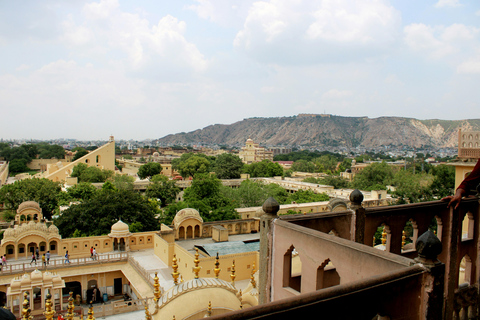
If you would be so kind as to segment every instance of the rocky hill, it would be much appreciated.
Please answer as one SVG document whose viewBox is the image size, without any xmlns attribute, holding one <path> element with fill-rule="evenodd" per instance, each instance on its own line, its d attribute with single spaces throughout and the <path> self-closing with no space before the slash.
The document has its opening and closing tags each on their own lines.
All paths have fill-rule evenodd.
<svg viewBox="0 0 480 320">
<path fill-rule="evenodd" d="M 366 117 L 349 117 L 322 115 L 299 115 L 290 117 L 262 118 L 249 118 L 229 125 L 217 124 L 186 133 L 171 134 L 156 140 L 163 145 L 186 145 L 205 144 L 244 145 L 245 141 L 249 137 L 263 146 L 293 146 L 314 147 L 337 146 L 355 147 L 360 146 L 370 148 L 384 145 L 422 147 L 429 146 L 438 148 L 445 147 L 456 147 L 458 139 L 458 128 L 464 131 L 473 130 L 480 131 L 480 119 L 462 120 L 419 120 L 411 118 L 391 117 L 370 118 Z"/>
</svg>

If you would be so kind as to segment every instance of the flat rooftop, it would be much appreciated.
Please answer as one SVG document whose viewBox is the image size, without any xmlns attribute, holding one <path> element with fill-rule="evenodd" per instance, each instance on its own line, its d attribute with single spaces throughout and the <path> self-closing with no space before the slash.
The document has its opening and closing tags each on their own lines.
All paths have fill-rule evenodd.
<svg viewBox="0 0 480 320">
<path fill-rule="evenodd" d="M 211 256 L 215 256 L 217 252 L 221 255 L 254 251 L 259 251 L 259 245 L 260 233 L 249 233 L 251 234 L 229 235 L 229 241 L 223 242 L 216 242 L 211 239 L 213 238 L 203 238 L 183 240 L 176 241 L 176 244 L 189 251 L 194 252 L 196 247 L 203 248 L 204 253 Z"/>
</svg>

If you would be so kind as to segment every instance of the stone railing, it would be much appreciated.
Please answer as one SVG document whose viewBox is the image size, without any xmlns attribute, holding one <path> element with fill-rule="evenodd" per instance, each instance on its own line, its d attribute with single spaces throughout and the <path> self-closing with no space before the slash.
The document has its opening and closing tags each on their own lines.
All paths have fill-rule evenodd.
<svg viewBox="0 0 480 320">
<path fill-rule="evenodd" d="M 153 290 L 154 288 L 154 279 L 151 277 L 149 272 L 137 261 L 132 257 L 129 257 L 128 260 L 129 264 L 143 277 L 150 286 Z M 160 287 L 161 291 L 164 292 L 163 287 Z"/>
<path fill-rule="evenodd" d="M 65 258 L 58 258 L 50 259 L 49 264 L 44 266 L 41 261 L 41 257 L 37 263 L 33 264 L 26 262 L 13 262 L 7 263 L 7 266 L 3 266 L 0 272 L 0 275 L 16 274 L 21 273 L 32 272 L 37 269 L 42 270 L 49 270 L 63 268 L 69 268 L 83 266 L 94 266 L 98 264 L 110 263 L 119 262 L 124 262 L 128 261 L 129 257 L 128 252 L 124 252 L 120 253 L 113 253 L 99 254 L 96 260 L 93 260 L 89 257 L 69 259 L 70 263 L 65 263 Z"/>
<path fill-rule="evenodd" d="M 222 315 L 232 319 L 246 319 L 258 317 L 264 319 L 274 319 L 280 312 L 286 316 L 309 318 L 309 314 L 321 314 L 322 318 L 363 319 L 392 319 L 396 318 L 415 319 L 463 319 L 478 318 L 480 264 L 480 205 L 477 196 L 463 199 L 458 209 L 448 208 L 445 202 L 437 201 L 384 207 L 364 208 L 362 204 L 363 196 L 356 191 L 357 195 L 351 198 L 351 210 L 336 212 L 302 215 L 282 216 L 276 219 L 284 222 L 275 224 L 277 229 L 287 223 L 300 226 L 309 246 L 320 239 L 326 243 L 317 248 L 324 248 L 332 243 L 345 249 L 329 251 L 333 257 L 336 253 L 343 257 L 350 255 L 344 252 L 354 249 L 359 254 L 358 265 L 336 265 L 340 276 L 344 275 L 339 269 L 348 267 L 358 273 L 360 266 L 375 260 L 379 256 L 389 255 L 394 259 L 395 257 L 411 259 L 413 266 L 369 276 L 312 292 L 301 292 L 292 297 L 285 293 L 285 298 L 244 310 Z M 423 263 L 421 254 L 414 245 L 405 247 L 405 235 L 403 230 L 411 229 L 410 240 L 414 244 L 426 234 L 442 244 L 441 249 L 430 262 L 430 267 Z M 295 243 L 301 237 L 290 235 L 286 238 L 284 234 L 274 234 L 275 243 L 282 241 Z M 276 262 L 275 269 L 276 275 L 268 283 L 275 286 L 275 277 L 282 277 Z M 375 234 L 382 233 L 383 243 L 375 243 Z M 414 303 L 418 313 L 403 314 L 405 310 L 413 308 Z M 304 281 L 315 281 L 315 273 L 308 271 L 311 278 Z M 273 292 L 278 292 L 283 289 L 280 284 Z M 363 272 L 378 269 L 364 267 Z M 279 254 L 283 258 L 284 252 L 275 247 Z M 304 265 L 311 264 L 312 259 L 306 259 Z M 329 234 L 324 236 L 318 236 L 318 231 Z M 298 252 L 307 251 L 294 245 Z M 427 285 L 434 285 L 436 289 L 427 289 Z M 346 273 L 350 279 L 354 275 Z M 271 259 L 275 260 L 275 254 Z"/>
<path fill-rule="evenodd" d="M 148 297 L 143 299 L 130 300 L 124 301 L 125 300 L 112 301 L 108 303 L 94 304 L 93 307 L 94 316 L 96 319 L 100 319 L 100 317 L 111 316 L 113 315 L 126 313 L 145 309 L 145 303 L 148 305 L 153 298 Z M 88 315 L 88 307 L 83 307 L 81 313 L 86 318 Z"/>
</svg>

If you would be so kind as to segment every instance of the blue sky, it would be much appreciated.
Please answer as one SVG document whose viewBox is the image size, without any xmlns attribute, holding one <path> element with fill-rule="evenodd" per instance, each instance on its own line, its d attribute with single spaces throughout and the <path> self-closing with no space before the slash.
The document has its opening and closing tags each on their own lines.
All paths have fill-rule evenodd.
<svg viewBox="0 0 480 320">
<path fill-rule="evenodd" d="M 216 123 L 229 124 L 250 117 L 277 117 L 308 113 L 327 113 L 345 116 L 397 116 L 424 119 L 463 119 L 480 118 L 480 2 L 461 0 L 414 1 L 410 0 L 283 0 L 255 1 L 245 0 L 135 1 L 108 0 L 96 1 L 70 0 L 47 0 L 43 1 L 0 1 L 0 138 L 52 139 L 56 138 L 105 139 L 112 134 L 118 139 L 155 139 L 174 133 L 190 131 Z"/>
</svg>

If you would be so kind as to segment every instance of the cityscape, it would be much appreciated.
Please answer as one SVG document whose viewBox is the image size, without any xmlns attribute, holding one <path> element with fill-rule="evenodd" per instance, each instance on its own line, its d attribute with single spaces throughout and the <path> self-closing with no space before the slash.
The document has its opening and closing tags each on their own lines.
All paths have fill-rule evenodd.
<svg viewBox="0 0 480 320">
<path fill-rule="evenodd" d="M 480 89 L 480 3 L 466 0 L 335 0 L 194 0 L 162 1 L 90 0 L 67 1 L 51 0 L 28 2 L 0 2 L 0 262 L 0 319 L 50 320 L 255 319 L 349 319 L 382 320 L 405 319 L 480 319 Z"/>
</svg>

